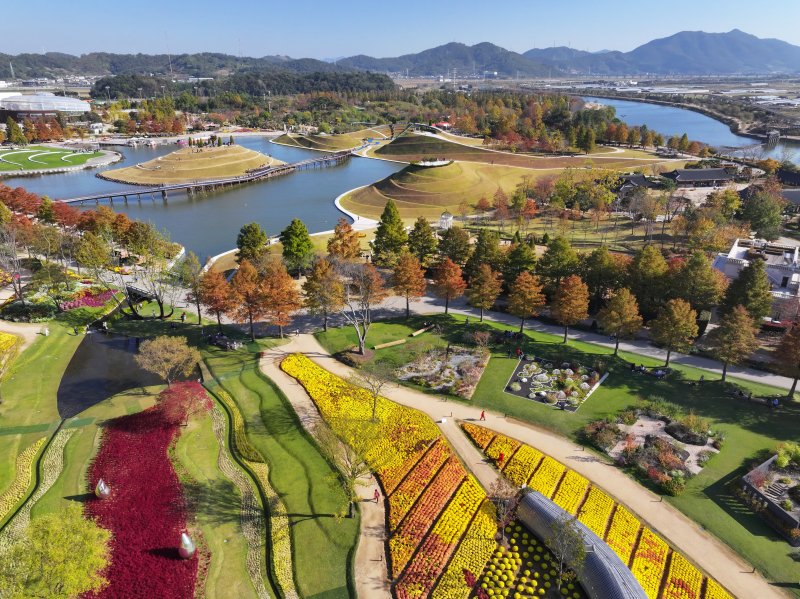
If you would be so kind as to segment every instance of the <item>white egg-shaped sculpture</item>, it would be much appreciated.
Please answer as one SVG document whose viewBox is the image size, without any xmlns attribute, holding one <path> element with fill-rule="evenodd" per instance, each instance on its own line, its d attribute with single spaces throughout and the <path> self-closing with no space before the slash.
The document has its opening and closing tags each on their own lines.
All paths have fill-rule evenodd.
<svg viewBox="0 0 800 599">
<path fill-rule="evenodd" d="M 110 489 L 103 479 L 100 479 L 97 484 L 94 491 L 97 498 L 102 499 L 109 497 L 110 493 Z"/>
<path fill-rule="evenodd" d="M 181 542 L 180 546 L 179 551 L 180 556 L 184 559 L 190 559 L 195 554 L 196 550 L 195 544 L 186 532 L 181 534 Z"/>
</svg>

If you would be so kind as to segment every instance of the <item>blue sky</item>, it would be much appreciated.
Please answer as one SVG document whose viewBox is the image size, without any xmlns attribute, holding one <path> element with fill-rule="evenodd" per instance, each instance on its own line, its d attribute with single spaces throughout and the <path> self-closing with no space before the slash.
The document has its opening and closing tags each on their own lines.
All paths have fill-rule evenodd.
<svg viewBox="0 0 800 599">
<path fill-rule="evenodd" d="M 97 0 L 28 0 L 21 2 L 3 1 L 2 9 L 4 26 L 0 44 L 0 53 L 56 51 L 78 54 L 93 51 L 147 53 L 211 51 L 250 56 L 281 54 L 297 57 L 330 58 L 362 53 L 380 57 L 415 52 L 452 41 L 473 44 L 487 40 L 519 53 L 534 47 L 565 45 L 584 50 L 629 50 L 651 39 L 667 36 L 682 30 L 726 31 L 737 28 L 760 37 L 774 37 L 800 45 L 800 1 L 776 0 L 760 4 L 742 0 L 557 0 L 402 0 L 398 2 L 356 0 L 336 2 L 313 0 L 136 0 L 132 2 Z"/>
</svg>

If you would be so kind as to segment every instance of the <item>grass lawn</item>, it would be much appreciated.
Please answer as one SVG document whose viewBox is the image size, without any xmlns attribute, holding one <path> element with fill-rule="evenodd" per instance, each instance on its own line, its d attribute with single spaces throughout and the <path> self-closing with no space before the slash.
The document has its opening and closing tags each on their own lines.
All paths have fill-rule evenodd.
<svg viewBox="0 0 800 599">
<path fill-rule="evenodd" d="M 80 153 L 69 150 L 43 146 L 30 146 L 20 149 L 0 149 L 0 171 L 36 170 L 68 167 L 86 164 L 88 160 L 101 156 L 103 152 Z"/>
<path fill-rule="evenodd" d="M 199 327 L 187 323 L 196 322 L 189 313 L 186 325 L 174 320 L 176 328 L 154 321 L 119 321 L 113 325 L 117 331 L 144 336 L 163 334 L 182 334 L 201 349 L 203 356 L 217 383 L 235 399 L 245 420 L 249 439 L 267 460 L 270 471 L 270 482 L 285 503 L 290 518 L 296 584 L 300 595 L 307 598 L 334 599 L 350 595 L 348 580 L 359 529 L 359 518 L 339 518 L 347 509 L 346 496 L 334 482 L 336 473 L 304 431 L 289 403 L 282 394 L 259 370 L 258 353 L 278 343 L 278 339 L 263 339 L 240 350 L 229 352 L 200 343 Z"/>
<path fill-rule="evenodd" d="M 25 448 L 41 437 L 51 435 L 60 422 L 56 400 L 58 387 L 69 362 L 84 336 L 72 334 L 73 327 L 93 321 L 105 308 L 81 308 L 62 314 L 47 324 L 50 332 L 48 337 L 41 336 L 16 359 L 2 384 L 2 403 L 0 407 L 0 490 L 7 488 L 14 476 L 16 456 Z"/>
<path fill-rule="evenodd" d="M 211 417 L 207 414 L 191 419 L 188 427 L 182 431 L 172 453 L 188 502 L 195 517 L 194 524 L 200 527 L 212 556 L 205 588 L 208 597 L 235 597 L 240 598 L 257 597 L 246 567 L 247 543 L 241 532 L 240 516 L 241 496 L 237 488 L 217 467 L 219 447 L 211 427 Z M 271 588 L 266 579 L 267 589 Z"/>
<path fill-rule="evenodd" d="M 478 411 L 485 407 L 557 432 L 577 442 L 580 429 L 589 421 L 610 416 L 645 399 L 661 397 L 709 419 L 728 436 L 722 452 L 710 460 L 700 475 L 690 480 L 683 496 L 665 499 L 728 544 L 772 580 L 786 584 L 799 597 L 797 579 L 799 552 L 794 550 L 759 518 L 742 507 L 727 490 L 726 484 L 744 473 L 749 462 L 762 452 L 772 450 L 781 441 L 796 440 L 800 427 L 800 402 L 783 403 L 779 410 L 774 411 L 759 405 L 744 403 L 731 397 L 726 386 L 717 381 L 707 381 L 702 385 L 690 385 L 708 372 L 676 364 L 670 379 L 659 381 L 652 377 L 631 373 L 628 364 L 632 362 L 653 366 L 664 362 L 624 353 L 615 359 L 605 347 L 574 341 L 563 345 L 561 337 L 528 331 L 524 342 L 494 348 L 492 357 L 471 401 Z M 601 359 L 612 373 L 575 414 L 558 410 L 502 392 L 517 363 L 516 359 L 507 357 L 507 348 L 516 349 L 518 344 L 527 353 L 545 357 L 557 363 L 574 360 L 588 366 Z M 450 342 L 459 343 L 464 327 L 462 316 L 428 316 L 403 321 L 381 322 L 373 325 L 367 343 L 371 345 L 400 338 L 421 327 L 422 321 L 440 321 L 445 328 L 440 340 L 428 332 L 418 337 L 419 348 Z M 356 344 L 351 328 L 339 328 L 318 334 L 318 339 L 332 353 Z M 729 379 L 758 396 L 785 395 L 785 391 L 747 381 Z M 401 363 L 412 355 L 407 345 L 377 350 L 375 358 L 385 357 Z M 515 330 L 519 328 L 484 322 L 486 328 Z"/>
<path fill-rule="evenodd" d="M 674 161 L 665 160 L 643 153 L 635 155 L 625 153 L 613 154 L 581 155 L 573 157 L 547 157 L 505 152 L 492 152 L 477 146 L 467 146 L 436 137 L 411 133 L 407 133 L 373 151 L 376 157 L 410 162 L 433 156 L 462 161 L 477 162 L 534 169 L 545 169 L 580 168 L 590 164 L 596 167 L 628 170 L 641 166 L 656 164 L 662 164 L 675 169 Z"/>
<path fill-rule="evenodd" d="M 184 148 L 136 166 L 104 171 L 103 177 L 127 183 L 157 185 L 237 176 L 265 165 L 279 166 L 283 162 L 239 145 L 208 147 L 197 151 L 193 148 Z"/>
<path fill-rule="evenodd" d="M 525 176 L 535 178 L 548 174 L 557 174 L 558 170 L 533 171 L 512 166 L 495 166 L 473 162 L 458 162 L 438 167 L 421 167 L 412 165 L 374 184 L 351 193 L 342 198 L 343 207 L 362 216 L 378 220 L 389 198 L 394 200 L 402 217 L 411 224 L 419 215 L 431 219 L 438 219 L 443 210 L 448 210 L 455 214 L 459 213 L 459 206 L 463 201 L 474 206 L 482 197 L 491 198 L 500 186 L 509 196 Z"/>
</svg>

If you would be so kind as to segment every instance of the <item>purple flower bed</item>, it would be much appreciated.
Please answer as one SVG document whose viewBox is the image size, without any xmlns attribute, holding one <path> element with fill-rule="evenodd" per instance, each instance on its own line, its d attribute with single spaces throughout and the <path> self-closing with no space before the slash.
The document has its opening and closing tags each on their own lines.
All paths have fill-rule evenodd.
<svg viewBox="0 0 800 599">
<path fill-rule="evenodd" d="M 103 291 L 97 294 L 87 294 L 72 300 L 64 302 L 60 305 L 62 311 L 66 311 L 84 307 L 101 307 L 113 297 L 114 293 L 113 291 Z"/>
</svg>

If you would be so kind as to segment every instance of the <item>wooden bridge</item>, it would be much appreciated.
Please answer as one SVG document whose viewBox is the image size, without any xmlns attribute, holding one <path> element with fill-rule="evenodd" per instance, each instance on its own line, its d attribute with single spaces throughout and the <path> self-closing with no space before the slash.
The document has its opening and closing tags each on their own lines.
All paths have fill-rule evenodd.
<svg viewBox="0 0 800 599">
<path fill-rule="evenodd" d="M 170 192 L 184 191 L 189 194 L 211 190 L 269 179 L 301 170 L 311 168 L 320 168 L 340 164 L 349 159 L 352 154 L 351 150 L 346 150 L 294 163 L 277 166 L 254 169 L 242 175 L 209 180 L 170 184 L 163 184 L 156 186 L 142 186 L 126 188 L 121 188 L 111 191 L 69 198 L 62 198 L 57 201 L 72 204 L 82 204 L 86 202 L 92 202 L 99 203 L 105 199 L 113 203 L 114 198 L 120 198 L 127 202 L 129 197 L 135 197 L 140 200 L 142 196 L 149 196 L 154 200 L 157 193 L 166 201 Z"/>
</svg>

